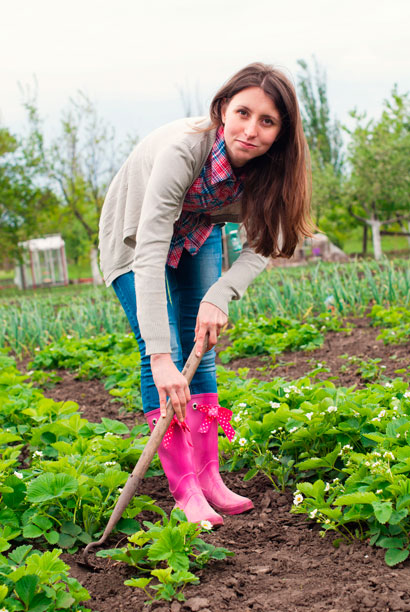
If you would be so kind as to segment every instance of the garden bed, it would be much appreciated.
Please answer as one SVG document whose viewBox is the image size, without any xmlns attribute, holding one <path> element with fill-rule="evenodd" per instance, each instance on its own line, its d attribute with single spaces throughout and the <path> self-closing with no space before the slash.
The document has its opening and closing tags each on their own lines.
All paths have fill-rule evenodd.
<svg viewBox="0 0 410 612">
<path fill-rule="evenodd" d="M 161 611 L 268 611 L 283 612 L 310 611 L 349 612 L 410 610 L 410 565 L 407 561 L 392 568 L 386 567 L 383 549 L 370 547 L 366 541 L 355 540 L 351 545 L 341 544 L 337 549 L 333 545 L 334 534 L 330 532 L 322 538 L 318 525 L 304 515 L 291 514 L 292 492 L 277 492 L 266 477 L 260 474 L 252 480 L 244 482 L 242 473 L 224 473 L 224 481 L 233 489 L 254 499 L 255 509 L 248 514 L 225 518 L 225 524 L 214 533 L 204 536 L 207 541 L 235 552 L 235 556 L 224 561 L 214 562 L 199 573 L 201 583 L 197 586 L 188 586 L 185 591 L 187 602 L 157 603 L 150 609 Z M 338 386 L 364 386 L 363 378 L 356 372 L 358 366 L 339 356 L 361 357 L 366 360 L 378 359 L 374 376 L 384 375 L 390 378 L 397 376 L 396 370 L 406 370 L 399 375 L 409 380 L 409 344 L 384 346 L 376 337 L 379 332 L 370 326 L 367 318 L 353 320 L 355 327 L 350 334 L 328 332 L 323 346 L 315 351 L 281 353 L 272 369 L 272 360 L 265 357 L 249 357 L 235 360 L 227 366 L 232 369 L 247 367 L 250 375 L 266 381 L 278 375 L 292 381 L 315 369 L 318 380 L 334 377 L 333 382 Z M 90 592 L 92 599 L 86 604 L 90 609 L 102 612 L 144 610 L 145 594 L 122 583 L 136 572 L 122 564 L 92 557 L 101 570 L 93 573 L 75 563 L 82 558 L 79 551 L 74 555 L 65 554 L 64 559 L 71 567 L 71 572 Z M 143 420 L 141 413 L 118 412 L 118 408 L 100 382 L 93 380 L 78 380 L 64 370 L 61 382 L 45 393 L 59 401 L 66 399 L 77 401 L 84 416 L 91 421 L 99 421 L 102 417 L 115 418 L 130 426 Z M 144 479 L 141 492 L 150 496 L 166 511 L 170 511 L 173 504 L 164 476 Z M 113 536 L 109 546 L 119 542 L 120 536 Z"/>
</svg>

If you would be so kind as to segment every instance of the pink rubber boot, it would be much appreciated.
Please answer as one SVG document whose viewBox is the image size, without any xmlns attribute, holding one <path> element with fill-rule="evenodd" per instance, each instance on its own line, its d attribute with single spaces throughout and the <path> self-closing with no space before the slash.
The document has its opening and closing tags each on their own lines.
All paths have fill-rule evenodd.
<svg viewBox="0 0 410 612">
<path fill-rule="evenodd" d="M 193 522 L 208 521 L 214 526 L 223 524 L 223 518 L 215 512 L 208 503 L 204 496 L 195 471 L 193 457 L 193 449 L 189 429 L 185 423 L 180 423 L 175 416 L 158 450 L 159 457 L 163 468 L 168 480 L 170 491 L 176 501 L 176 506 L 185 512 L 188 521 Z M 151 432 L 160 416 L 160 410 L 156 409 L 145 414 Z"/>
<path fill-rule="evenodd" d="M 219 512 L 230 514 L 238 514 L 252 509 L 254 505 L 250 499 L 232 492 L 223 482 L 219 472 L 218 437 L 218 422 L 222 427 L 229 439 L 233 438 L 235 432 L 229 422 L 232 415 L 231 411 L 218 405 L 218 397 L 216 393 L 191 395 L 191 400 L 187 405 L 186 418 L 191 434 L 194 450 L 194 460 L 199 482 L 206 499 Z"/>
</svg>

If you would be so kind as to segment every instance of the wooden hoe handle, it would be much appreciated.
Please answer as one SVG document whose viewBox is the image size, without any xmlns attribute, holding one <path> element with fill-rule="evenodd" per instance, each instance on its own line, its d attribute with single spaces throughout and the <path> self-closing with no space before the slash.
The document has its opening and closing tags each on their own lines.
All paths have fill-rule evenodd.
<svg viewBox="0 0 410 612">
<path fill-rule="evenodd" d="M 104 543 L 120 519 L 122 515 L 132 498 L 135 494 L 154 456 L 158 449 L 175 413 L 170 399 L 168 400 L 166 408 L 166 418 L 159 418 L 141 455 L 126 483 L 115 506 L 102 536 L 98 541 L 89 543 L 83 551 L 83 560 L 86 565 L 90 565 L 88 561 L 88 554 L 90 550 Z M 195 344 L 183 368 L 182 373 L 190 384 L 193 377 L 205 352 L 208 350 L 208 336 L 205 337 L 203 350 L 199 358 L 196 354 L 196 347 Z"/>
</svg>

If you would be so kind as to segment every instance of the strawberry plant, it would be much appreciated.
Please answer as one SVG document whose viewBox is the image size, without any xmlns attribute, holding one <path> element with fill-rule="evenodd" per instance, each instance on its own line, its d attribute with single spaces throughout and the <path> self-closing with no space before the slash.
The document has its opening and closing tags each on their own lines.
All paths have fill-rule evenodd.
<svg viewBox="0 0 410 612">
<path fill-rule="evenodd" d="M 148 577 L 138 577 L 126 580 L 124 584 L 142 589 L 149 598 L 146 603 L 151 603 L 158 600 L 186 600 L 183 591 L 187 583 L 196 584 L 200 581 L 189 569 L 201 569 L 212 559 L 221 559 L 234 555 L 225 548 L 217 547 L 207 543 L 197 536 L 211 527 L 211 524 L 205 526 L 206 520 L 200 524 L 188 522 L 183 512 L 175 508 L 171 513 L 169 520 L 164 513 L 162 520 L 155 523 L 144 521 L 145 529 L 140 529 L 128 538 L 128 545 L 122 548 L 105 550 L 97 552 L 97 556 L 123 562 L 139 570 L 140 574 L 147 573 Z M 148 585 L 156 594 L 151 594 L 147 589 Z M 155 584 L 149 584 L 155 579 Z"/>
</svg>

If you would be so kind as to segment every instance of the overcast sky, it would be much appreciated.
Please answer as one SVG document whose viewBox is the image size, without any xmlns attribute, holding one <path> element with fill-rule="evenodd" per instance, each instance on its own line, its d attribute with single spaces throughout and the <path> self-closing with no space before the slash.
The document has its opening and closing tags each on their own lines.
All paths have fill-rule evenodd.
<svg viewBox="0 0 410 612">
<path fill-rule="evenodd" d="M 0 121 L 17 132 L 21 129 L 24 116 L 18 83 L 32 84 L 34 74 L 38 82 L 38 99 L 41 113 L 51 125 L 70 96 L 80 88 L 97 104 L 100 114 L 112 123 L 122 138 L 128 132 L 142 137 L 153 128 L 184 115 L 179 88 L 194 94 L 196 87 L 206 107 L 216 89 L 233 73 L 251 61 L 265 61 L 286 69 L 293 80 L 297 79 L 299 57 L 311 62 L 313 54 L 327 73 L 329 99 L 332 112 L 343 122 L 347 121 L 349 111 L 355 107 L 373 116 L 378 115 L 395 82 L 401 92 L 410 90 L 410 0 L 402 0 L 206 0 L 71 0 L 67 2 L 52 0 L 0 0 L 1 12 L 0 35 L 1 77 Z"/>
</svg>

